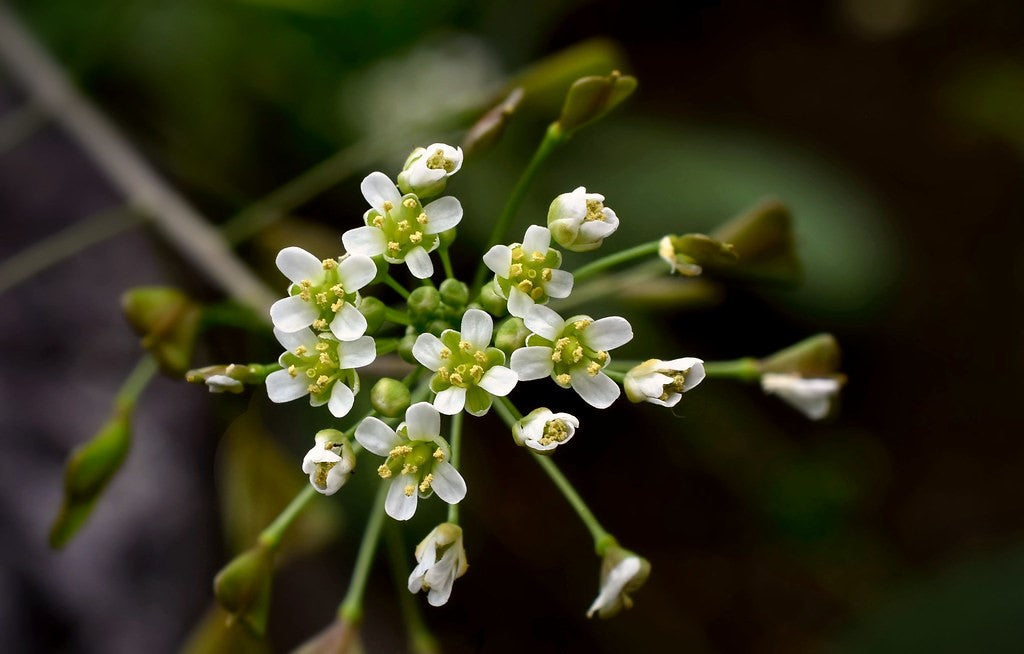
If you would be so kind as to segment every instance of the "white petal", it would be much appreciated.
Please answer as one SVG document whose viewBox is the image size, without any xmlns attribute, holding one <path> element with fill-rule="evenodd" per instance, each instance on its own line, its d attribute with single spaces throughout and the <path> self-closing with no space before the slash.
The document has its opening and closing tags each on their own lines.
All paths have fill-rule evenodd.
<svg viewBox="0 0 1024 654">
<path fill-rule="evenodd" d="M 466 389 L 459 387 L 453 386 L 438 393 L 434 399 L 433 404 L 438 411 L 446 415 L 454 415 L 458 413 L 465 407 L 466 393 Z"/>
<path fill-rule="evenodd" d="M 432 472 L 434 476 L 431 487 L 440 499 L 449 504 L 455 504 L 459 502 L 466 496 L 467 488 L 465 481 L 456 468 L 446 461 L 434 465 Z"/>
<path fill-rule="evenodd" d="M 524 320 L 525 325 L 532 332 L 539 335 L 548 340 L 553 342 L 560 336 L 565 324 L 563 320 L 554 310 L 542 305 L 535 305 L 528 312 Z"/>
<path fill-rule="evenodd" d="M 574 283 L 573 275 L 567 271 L 552 268 L 551 272 L 552 278 L 544 284 L 544 289 L 547 294 L 553 298 L 563 298 L 568 297 L 572 290 Z"/>
<path fill-rule="evenodd" d="M 630 341 L 633 336 L 632 328 L 628 321 L 618 316 L 601 318 L 589 325 L 583 333 L 582 338 L 585 344 L 596 350 L 610 350 L 618 347 Z"/>
<path fill-rule="evenodd" d="M 581 224 L 580 229 L 580 236 L 581 240 L 590 241 L 596 241 L 608 237 L 618 229 L 619 222 L 614 212 L 606 207 L 603 212 L 605 219 L 601 220 L 588 221 Z"/>
<path fill-rule="evenodd" d="M 552 348 L 543 346 L 528 346 L 517 349 L 513 352 L 510 359 L 510 367 L 517 375 L 520 381 L 530 381 L 550 376 L 553 370 Z"/>
<path fill-rule="evenodd" d="M 507 307 L 510 315 L 520 318 L 525 318 L 528 314 L 531 308 L 535 306 L 536 302 L 526 293 L 514 286 L 510 286 Z"/>
<path fill-rule="evenodd" d="M 292 377 L 287 370 L 278 370 L 267 375 L 265 382 L 269 399 L 276 403 L 281 403 L 295 400 L 308 394 L 308 379 L 303 375 Z"/>
<path fill-rule="evenodd" d="M 341 308 L 332 320 L 330 324 L 330 329 L 336 338 L 342 341 L 352 341 L 361 337 L 365 334 L 367 327 L 367 323 L 365 318 L 352 303 L 345 302 Z"/>
<path fill-rule="evenodd" d="M 312 331 L 307 328 L 292 332 L 287 332 L 274 328 L 274 335 L 282 346 L 290 352 L 293 352 L 301 346 L 309 351 L 313 351 L 316 345 L 320 341 Z"/>
<path fill-rule="evenodd" d="M 508 395 L 515 386 L 519 379 L 517 374 L 509 368 L 504 366 L 492 366 L 481 378 L 478 385 L 492 395 L 498 397 L 502 397 Z"/>
<path fill-rule="evenodd" d="M 611 405 L 618 397 L 620 393 L 620 387 L 602 371 L 592 376 L 583 368 L 579 368 L 571 372 L 571 384 L 573 389 L 587 402 L 596 408 L 603 409 Z"/>
<path fill-rule="evenodd" d="M 274 327 L 285 332 L 294 332 L 310 326 L 317 318 L 319 313 L 315 307 L 297 295 L 278 300 L 271 306 L 270 313 Z"/>
<path fill-rule="evenodd" d="M 338 381 L 333 385 L 328 403 L 328 408 L 332 415 L 339 418 L 345 416 L 352 408 L 354 401 L 354 395 L 351 389 L 346 385 Z"/>
<path fill-rule="evenodd" d="M 405 261 L 412 275 L 420 279 L 426 279 L 432 276 L 433 272 L 433 267 L 429 256 L 423 247 L 419 246 L 409 251 L 405 257 Z"/>
<path fill-rule="evenodd" d="M 685 378 L 683 392 L 687 391 L 698 385 L 706 377 L 703 360 L 693 357 L 684 357 L 664 362 L 665 367 L 672 370 L 678 370 L 685 373 Z"/>
<path fill-rule="evenodd" d="M 762 388 L 767 393 L 777 395 L 809 418 L 815 420 L 824 418 L 828 413 L 831 406 L 831 398 L 838 392 L 840 385 L 838 380 L 830 378 L 815 378 L 805 379 L 793 374 L 765 373 L 761 379 Z"/>
<path fill-rule="evenodd" d="M 490 314 L 478 309 L 468 309 L 462 317 L 461 326 L 461 339 L 468 342 L 478 349 L 482 349 L 487 348 L 490 344 L 493 328 L 493 320 Z"/>
<path fill-rule="evenodd" d="M 338 266 L 338 275 L 344 289 L 345 293 L 352 293 L 364 287 L 374 279 L 377 273 L 377 269 L 372 259 L 365 255 L 355 254 L 341 261 Z"/>
<path fill-rule="evenodd" d="M 371 206 L 381 212 L 384 210 L 383 205 L 385 201 L 389 201 L 394 205 L 398 205 L 402 198 L 401 194 L 390 178 L 380 171 L 371 173 L 362 180 L 360 187 L 363 196 Z"/>
<path fill-rule="evenodd" d="M 572 192 L 560 194 L 552 203 L 549 209 L 549 217 L 553 217 L 558 220 L 567 220 L 577 223 L 583 220 L 586 214 L 586 199 L 584 187 L 579 187 Z"/>
<path fill-rule="evenodd" d="M 374 339 L 369 336 L 363 336 L 355 340 L 346 342 L 339 344 L 339 367 L 342 369 L 353 369 L 362 367 L 368 365 L 374 361 L 376 357 L 376 345 Z"/>
<path fill-rule="evenodd" d="M 425 206 L 423 210 L 429 219 L 423 230 L 427 234 L 437 234 L 457 226 L 463 217 L 463 209 L 458 199 L 450 196 L 446 196 L 438 199 Z"/>
<path fill-rule="evenodd" d="M 510 274 L 511 260 L 511 250 L 508 246 L 499 244 L 492 247 L 483 257 L 483 261 L 488 268 L 497 275 L 501 277 L 508 278 Z"/>
<path fill-rule="evenodd" d="M 382 230 L 373 226 L 365 226 L 351 229 L 343 233 L 342 239 L 345 250 L 352 255 L 378 256 L 384 252 L 386 243 L 386 236 Z"/>
<path fill-rule="evenodd" d="M 299 247 L 286 247 L 279 252 L 276 259 L 276 264 L 280 271 L 292 282 L 297 284 L 304 280 L 318 281 L 324 274 L 322 262 L 309 252 Z"/>
<path fill-rule="evenodd" d="M 385 502 L 386 513 L 394 519 L 402 521 L 410 519 L 415 514 L 418 495 L 416 488 L 418 480 L 410 474 L 396 476 L 392 481 Z M 405 487 L 413 485 L 413 492 L 409 495 L 405 495 Z"/>
<path fill-rule="evenodd" d="M 592 616 L 594 612 L 614 604 L 626 585 L 641 570 L 641 563 L 639 558 L 634 556 L 624 559 L 613 568 L 603 582 L 598 596 L 588 610 L 588 617 Z"/>
<path fill-rule="evenodd" d="M 408 437 L 412 440 L 431 440 L 437 437 L 440 431 L 440 414 L 429 402 L 418 402 L 409 407 L 406 412 L 406 424 L 408 432 Z"/>
<path fill-rule="evenodd" d="M 524 250 L 529 253 L 537 251 L 546 254 L 549 248 L 551 236 L 549 229 L 538 225 L 530 225 L 526 231 L 522 245 Z"/>
<path fill-rule="evenodd" d="M 412 350 L 413 355 L 416 360 L 425 367 L 432 371 L 438 370 L 443 364 L 440 354 L 445 347 L 438 337 L 429 333 L 424 333 L 419 335 L 414 343 Z"/>
<path fill-rule="evenodd" d="M 374 417 L 366 417 L 358 426 L 355 433 L 356 440 L 367 450 L 379 456 L 387 457 L 392 449 L 400 444 L 400 437 L 382 421 Z"/>
</svg>

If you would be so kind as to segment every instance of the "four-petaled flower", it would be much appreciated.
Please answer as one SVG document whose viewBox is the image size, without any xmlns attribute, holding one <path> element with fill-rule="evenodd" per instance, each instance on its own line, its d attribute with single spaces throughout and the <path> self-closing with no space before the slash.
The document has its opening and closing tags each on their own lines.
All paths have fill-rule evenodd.
<svg viewBox="0 0 1024 654">
<path fill-rule="evenodd" d="M 330 333 L 315 334 L 307 327 L 293 333 L 284 332 L 275 328 L 274 333 L 280 343 L 287 349 L 278 359 L 282 369 L 269 374 L 265 380 L 269 398 L 276 403 L 287 402 L 309 394 L 312 407 L 327 404 L 329 410 L 336 417 L 344 417 L 352 407 L 355 393 L 358 389 L 358 376 L 355 369 L 371 364 L 377 355 L 373 337 L 363 336 L 351 341 L 337 341 Z"/>
<path fill-rule="evenodd" d="M 331 495 L 338 491 L 347 481 L 356 464 L 355 455 L 348 441 L 341 432 L 333 429 L 325 429 L 315 434 L 315 444 L 306 454 L 302 463 L 302 471 L 309 475 L 310 482 L 314 489 L 324 495 Z"/>
<path fill-rule="evenodd" d="M 588 404 L 600 409 L 610 406 L 620 395 L 619 386 L 602 371 L 610 361 L 608 351 L 631 341 L 633 334 L 630 324 L 622 317 L 608 317 L 597 320 L 581 315 L 564 320 L 554 311 L 544 306 L 536 305 L 530 309 L 524 321 L 526 326 L 532 333 L 527 339 L 527 347 L 516 350 L 511 356 L 510 365 L 523 382 L 550 376 L 560 386 L 567 388 L 572 387 Z"/>
<path fill-rule="evenodd" d="M 637 403 L 645 401 L 667 407 L 673 407 L 678 403 L 684 393 L 699 384 L 706 377 L 702 360 L 694 357 L 684 357 L 668 361 L 657 359 L 648 359 L 627 372 L 623 384 L 628 400 Z"/>
<path fill-rule="evenodd" d="M 490 347 L 493 328 L 493 321 L 490 315 L 480 309 L 468 309 L 462 317 L 461 332 L 449 329 L 443 331 L 440 338 L 429 333 L 420 334 L 411 350 L 418 362 L 435 373 L 430 383 L 431 390 L 435 392 L 434 405 L 442 414 L 453 415 L 465 409 L 472 415 L 479 416 L 486 414 L 492 403 L 492 396 L 507 396 L 519 379 L 513 370 L 505 366 L 505 354 L 497 348 Z"/>
<path fill-rule="evenodd" d="M 343 244 L 348 252 L 370 256 L 382 255 L 388 263 L 406 263 L 414 277 L 424 279 L 433 275 L 433 265 L 428 254 L 439 246 L 439 233 L 454 227 L 461 221 L 463 210 L 458 200 L 450 196 L 440 198 L 424 206 L 415 194 L 402 195 L 396 186 L 384 173 L 374 172 L 367 176 L 360 185 L 363 195 L 372 208 L 363 215 L 366 226 L 353 229 L 343 233 Z"/>
<path fill-rule="evenodd" d="M 764 373 L 761 377 L 761 386 L 765 393 L 776 395 L 811 419 L 818 420 L 828 415 L 833 400 L 842 386 L 843 378 L 839 376 L 806 378 L 794 373 Z"/>
<path fill-rule="evenodd" d="M 419 544 L 415 549 L 416 567 L 409 576 L 408 585 L 410 592 L 417 593 L 421 590 L 428 590 L 427 601 L 433 606 L 442 606 L 448 601 L 455 580 L 463 575 L 469 569 L 463 543 L 462 529 L 456 524 L 446 522 L 434 528 Z"/>
<path fill-rule="evenodd" d="M 366 450 L 387 459 L 378 469 L 379 477 L 392 480 L 385 502 L 386 513 L 396 520 L 407 520 L 415 514 L 418 497 L 429 497 L 434 491 L 445 503 L 456 504 L 466 496 L 466 484 L 457 469 L 449 463 L 450 447 L 440 435 L 440 413 L 427 402 L 418 402 L 406 410 L 406 419 L 395 431 L 376 417 L 366 417 L 356 429 L 355 438 Z"/>
<path fill-rule="evenodd" d="M 295 332 L 311 326 L 318 331 L 329 330 L 338 340 L 351 341 L 363 336 L 367 327 L 366 319 L 355 307 L 358 291 L 369 283 L 376 275 L 376 266 L 369 257 L 360 255 L 347 256 L 340 261 L 333 259 L 319 260 L 309 252 L 297 247 L 287 247 L 280 251 L 276 260 L 278 268 L 293 283 L 289 288 L 289 296 L 274 303 L 270 311 L 274 327 L 284 332 Z"/>
<path fill-rule="evenodd" d="M 549 453 L 572 438 L 579 426 L 579 421 L 575 416 L 563 412 L 555 413 L 543 407 L 534 410 L 515 423 L 513 427 L 513 437 L 516 443 L 542 453 Z"/>
<path fill-rule="evenodd" d="M 407 159 L 404 170 L 397 176 L 398 186 L 403 193 L 412 193 L 424 198 L 434 196 L 444 191 L 448 178 L 460 170 L 463 160 L 463 152 L 461 147 L 454 147 L 441 143 L 435 143 L 425 148 L 416 148 Z"/>
<path fill-rule="evenodd" d="M 556 197 L 549 207 L 547 222 L 555 242 L 569 250 L 576 252 L 585 252 L 597 249 L 619 226 L 619 220 L 614 211 L 603 204 L 604 196 L 596 193 L 586 193 L 586 188 L 581 186 L 569 193 L 564 193 Z"/>
<path fill-rule="evenodd" d="M 483 260 L 489 269 L 495 273 L 494 287 L 499 296 L 508 299 L 508 310 L 511 315 L 522 318 L 534 304 L 544 304 L 551 298 L 563 298 L 569 295 L 573 286 L 573 277 L 571 273 L 558 269 L 562 260 L 561 254 L 550 247 L 551 232 L 546 228 L 532 224 L 526 231 L 522 244 L 495 245 L 484 255 Z"/>
</svg>

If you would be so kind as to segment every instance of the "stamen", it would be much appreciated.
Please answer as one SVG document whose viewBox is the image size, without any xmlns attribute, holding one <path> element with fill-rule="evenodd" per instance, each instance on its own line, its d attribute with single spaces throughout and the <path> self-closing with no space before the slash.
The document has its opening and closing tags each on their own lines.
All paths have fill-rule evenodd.
<svg viewBox="0 0 1024 654">
<path fill-rule="evenodd" d="M 405 456 L 409 454 L 413 451 L 411 446 L 405 445 L 398 445 L 393 448 L 389 453 L 389 458 L 393 457 L 397 458 L 398 457 Z"/>
<path fill-rule="evenodd" d="M 409 241 L 414 244 L 417 244 L 421 242 L 424 234 L 420 231 L 416 231 L 409 236 Z"/>
<path fill-rule="evenodd" d="M 322 260 L 322 266 L 324 270 L 332 270 L 338 267 L 337 261 L 331 258 Z"/>
<path fill-rule="evenodd" d="M 405 463 L 401 470 L 401 474 L 412 474 L 418 472 L 418 466 L 413 464 Z"/>
<path fill-rule="evenodd" d="M 330 348 L 330 344 L 324 341 L 320 341 L 315 345 L 315 349 L 319 352 L 325 352 Z"/>
<path fill-rule="evenodd" d="M 412 198 L 406 198 L 403 202 L 403 206 L 410 209 L 414 208 L 416 205 L 416 201 Z"/>
<path fill-rule="evenodd" d="M 384 223 L 384 217 L 378 214 L 371 221 L 373 226 L 378 228 L 382 228 Z"/>
<path fill-rule="evenodd" d="M 406 231 L 410 228 L 410 224 L 408 220 L 403 220 L 398 223 L 397 227 L 399 231 Z"/>
<path fill-rule="evenodd" d="M 481 364 L 486 362 L 487 358 L 486 354 L 482 351 L 478 350 L 473 355 L 474 360 Z"/>
<path fill-rule="evenodd" d="M 469 342 L 464 340 L 460 340 L 459 345 L 459 349 L 465 352 L 469 352 L 474 347 Z"/>
<path fill-rule="evenodd" d="M 393 241 L 387 243 L 387 247 L 388 251 L 395 252 L 399 251 L 400 247 L 400 243 Z"/>
<path fill-rule="evenodd" d="M 517 288 L 525 293 L 529 293 L 533 288 L 533 284 L 528 280 L 523 280 L 517 284 Z"/>
<path fill-rule="evenodd" d="M 444 346 L 439 353 L 439 357 L 442 359 L 446 359 L 450 357 L 452 353 L 450 349 Z"/>
<path fill-rule="evenodd" d="M 431 485 L 434 478 L 433 473 L 428 473 L 423 479 L 420 484 L 419 487 L 420 492 L 425 493 L 429 490 Z"/>
<path fill-rule="evenodd" d="M 377 468 L 377 472 L 379 476 L 383 479 L 387 479 L 391 477 L 392 473 L 390 469 L 386 464 L 382 464 Z"/>
<path fill-rule="evenodd" d="M 417 222 L 421 225 L 425 225 L 424 226 L 428 223 L 429 219 L 427 215 L 428 214 L 422 213 L 421 212 L 417 218 Z"/>
<path fill-rule="evenodd" d="M 510 266 L 510 270 L 509 272 L 510 276 L 515 277 L 523 275 L 523 265 L 519 263 L 515 263 Z"/>
<path fill-rule="evenodd" d="M 324 319 L 316 319 L 312 324 L 313 327 L 318 330 L 325 330 L 328 326 L 328 322 Z"/>
<path fill-rule="evenodd" d="M 571 379 L 570 375 L 566 373 L 558 374 L 555 379 L 557 383 L 563 386 L 567 386 L 571 384 Z"/>
<path fill-rule="evenodd" d="M 544 268 L 541 272 L 541 276 L 544 281 L 551 281 L 553 275 L 552 273 L 552 269 L 548 268 Z"/>
<path fill-rule="evenodd" d="M 412 496 L 415 491 L 415 487 L 413 484 L 409 484 L 405 486 L 404 491 L 405 496 L 410 497 Z"/>
<path fill-rule="evenodd" d="M 587 371 L 590 376 L 596 376 L 600 372 L 601 368 L 599 364 L 595 362 L 591 362 L 587 367 Z"/>
<path fill-rule="evenodd" d="M 307 349 L 305 345 L 299 345 L 294 351 L 295 355 L 301 357 L 305 355 L 307 351 Z"/>
<path fill-rule="evenodd" d="M 383 208 L 385 212 L 389 212 L 393 209 L 394 205 L 391 201 L 385 200 L 382 205 L 382 209 Z"/>
<path fill-rule="evenodd" d="M 439 462 L 445 460 L 445 455 L 442 449 L 439 447 L 433 452 L 433 458 Z"/>
</svg>

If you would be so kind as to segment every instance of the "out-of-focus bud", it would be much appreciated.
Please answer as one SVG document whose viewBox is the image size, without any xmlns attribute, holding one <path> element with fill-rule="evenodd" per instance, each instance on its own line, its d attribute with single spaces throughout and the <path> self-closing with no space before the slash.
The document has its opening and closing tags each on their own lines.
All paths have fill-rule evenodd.
<svg viewBox="0 0 1024 654">
<path fill-rule="evenodd" d="M 242 393 L 245 384 L 254 385 L 262 384 L 270 371 L 277 368 L 259 364 L 232 364 L 214 365 L 190 370 L 184 375 L 187 382 L 197 384 L 206 384 L 211 393 Z"/>
<path fill-rule="evenodd" d="M 839 371 L 841 353 L 837 341 L 831 334 L 823 333 L 812 336 L 762 359 L 760 365 L 762 372 L 777 373 L 793 373 L 808 377 L 830 375 Z"/>
<path fill-rule="evenodd" d="M 398 186 L 403 194 L 414 193 L 421 199 L 435 197 L 445 190 L 448 177 L 459 171 L 463 161 L 463 152 L 461 147 L 455 147 L 441 143 L 435 143 L 425 148 L 416 148 L 407 159 L 403 171 L 397 176 Z"/>
<path fill-rule="evenodd" d="M 812 420 L 819 420 L 826 417 L 832 409 L 841 387 L 845 384 L 846 377 L 838 372 L 841 353 L 835 338 L 830 334 L 818 334 L 799 342 L 760 361 L 761 385 L 765 393 L 777 396 Z"/>
<path fill-rule="evenodd" d="M 413 365 L 419 365 L 418 362 L 413 354 L 413 348 L 417 339 L 418 334 L 414 332 L 405 334 L 399 342 L 397 347 L 397 351 L 402 360 Z"/>
<path fill-rule="evenodd" d="M 407 304 L 410 315 L 414 318 L 420 318 L 432 316 L 438 309 L 441 303 L 441 297 L 439 291 L 431 286 L 420 286 L 413 290 L 407 300 Z"/>
<path fill-rule="evenodd" d="M 587 612 L 587 617 L 592 617 L 595 612 L 603 619 L 612 617 L 623 608 L 630 609 L 633 603 L 629 594 L 638 590 L 648 578 L 651 567 L 648 561 L 632 552 L 613 544 L 604 553 L 601 569 L 599 594 Z"/>
<path fill-rule="evenodd" d="M 384 377 L 377 381 L 372 388 L 370 393 L 371 405 L 381 415 L 391 418 L 402 416 L 411 403 L 411 395 L 407 386 L 398 380 Z"/>
<path fill-rule="evenodd" d="M 446 279 L 440 284 L 439 289 L 441 300 L 450 307 L 460 308 L 465 307 L 468 302 L 469 296 L 469 291 L 468 286 L 464 283 L 455 279 Z"/>
<path fill-rule="evenodd" d="M 270 600 L 272 580 L 273 554 L 269 547 L 258 545 L 236 556 L 214 577 L 214 594 L 221 606 L 255 634 L 262 636 L 265 632 Z"/>
<path fill-rule="evenodd" d="M 527 338 L 532 332 L 526 327 L 523 319 L 515 317 L 510 317 L 501 324 L 498 329 L 495 336 L 495 346 L 504 352 L 507 356 L 511 356 L 513 351 L 524 346 Z"/>
<path fill-rule="evenodd" d="M 482 288 L 479 296 L 476 301 L 485 310 L 492 315 L 499 318 L 506 314 L 507 310 L 507 300 L 498 294 L 491 283 L 487 283 Z"/>
<path fill-rule="evenodd" d="M 295 649 L 291 654 L 342 654 L 355 651 L 353 645 L 356 641 L 358 636 L 358 629 L 352 622 L 339 618 L 333 622 L 309 640 L 305 642 Z"/>
<path fill-rule="evenodd" d="M 686 357 L 668 361 L 657 359 L 649 359 L 629 370 L 626 374 L 623 384 L 627 396 L 630 401 L 637 403 L 644 401 L 668 407 L 675 406 L 681 398 L 682 394 L 699 384 L 706 377 L 702 359 Z"/>
<path fill-rule="evenodd" d="M 122 309 L 131 326 L 142 338 L 141 345 L 152 354 L 165 372 L 178 377 L 189 368 L 201 316 L 201 308 L 180 290 L 167 287 L 138 287 L 127 291 L 122 297 Z"/>
<path fill-rule="evenodd" d="M 50 531 L 50 543 L 52 547 L 59 548 L 66 544 L 78 531 L 90 514 L 96 501 L 103 490 L 121 466 L 130 448 L 132 437 L 131 433 L 130 408 L 116 410 L 114 415 L 93 438 L 75 448 L 69 456 L 64 472 L 64 503 Z"/>
<path fill-rule="evenodd" d="M 659 244 L 659 256 L 668 263 L 672 272 L 678 272 L 687 276 L 700 276 L 704 266 L 717 269 L 734 264 L 738 258 L 734 248 L 731 244 L 718 241 L 702 234 L 687 234 L 682 236 L 668 235 L 662 238 Z"/>
<path fill-rule="evenodd" d="M 364 317 L 367 323 L 366 334 L 373 335 L 379 330 L 385 321 L 386 313 L 386 305 L 380 300 L 375 297 L 369 296 L 361 296 L 357 308 Z"/>
<path fill-rule="evenodd" d="M 631 95 L 637 86 L 637 79 L 614 70 L 609 76 L 587 76 L 576 80 L 569 89 L 558 122 L 559 127 L 565 135 L 601 118 Z"/>
<path fill-rule="evenodd" d="M 766 200 L 714 231 L 711 236 L 715 239 L 731 244 L 739 258 L 737 265 L 715 271 L 724 275 L 781 283 L 794 283 L 801 278 L 801 268 L 795 249 L 791 215 L 789 209 L 777 200 Z"/>
<path fill-rule="evenodd" d="M 547 223 L 552 239 L 562 247 L 575 252 L 588 252 L 600 247 L 604 239 L 616 231 L 619 225 L 619 220 L 615 212 L 603 204 L 605 196 L 594 193 L 587 193 L 585 187 L 580 186 L 570 193 L 559 194 L 551 203 L 547 218 Z"/>
<path fill-rule="evenodd" d="M 482 116 L 468 131 L 463 143 L 463 148 L 467 155 L 485 151 L 493 146 L 499 140 L 511 118 L 523 97 L 523 89 L 518 87 L 512 90 L 505 99 Z"/>
</svg>

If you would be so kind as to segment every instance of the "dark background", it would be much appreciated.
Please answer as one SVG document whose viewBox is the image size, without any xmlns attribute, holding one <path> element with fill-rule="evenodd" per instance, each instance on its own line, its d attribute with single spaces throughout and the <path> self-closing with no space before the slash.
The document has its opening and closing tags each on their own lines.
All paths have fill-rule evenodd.
<svg viewBox="0 0 1024 654">
<path fill-rule="evenodd" d="M 519 406 L 558 401 L 581 417 L 583 429 L 557 460 L 611 531 L 654 565 L 634 609 L 608 622 L 586 621 L 599 567 L 586 533 L 557 493 L 505 435 L 496 417 L 469 421 L 463 463 L 471 490 L 462 513 L 471 568 L 443 609 L 422 608 L 446 651 L 929 651 L 1021 651 L 1024 647 L 1024 459 L 1018 407 L 1024 270 L 1021 179 L 1024 144 L 1024 6 L 1014 2 L 900 0 L 656 5 L 632 2 L 343 4 L 319 0 L 135 2 L 13 2 L 13 8 L 79 84 L 186 197 L 218 224 L 343 147 L 368 143 L 367 152 L 326 191 L 240 246 L 274 289 L 284 287 L 271 261 L 278 248 L 297 243 L 328 257 L 364 210 L 357 183 L 371 169 L 395 174 L 410 147 L 445 138 L 453 143 L 497 89 L 532 63 L 590 38 L 603 37 L 598 64 L 616 65 L 640 78 L 639 92 L 609 119 L 582 132 L 552 159 L 527 199 L 515 228 L 542 221 L 549 199 L 580 184 L 605 194 L 625 225 L 604 247 L 622 247 L 672 232 L 708 230 L 769 194 L 792 206 L 806 278 L 799 290 L 733 286 L 715 307 L 654 309 L 612 299 L 589 310 L 629 316 L 640 336 L 622 351 L 629 357 L 696 355 L 709 360 L 766 354 L 821 330 L 837 335 L 849 380 L 838 417 L 816 425 L 754 387 L 709 380 L 670 413 L 648 404 L 598 412 L 538 381 L 514 392 Z M 203 389 L 160 378 L 142 396 L 131 457 L 79 537 L 60 553 L 46 548 L 47 530 L 60 501 L 62 459 L 104 422 L 114 392 L 141 352 L 118 311 L 120 292 L 139 284 L 175 284 L 208 301 L 217 293 L 148 229 L 137 228 L 93 246 L 2 292 L 0 392 L 3 450 L 0 460 L 0 651 L 176 652 L 211 605 L 210 578 L 304 481 L 297 465 L 322 417 L 300 403 L 272 406 L 258 390 L 240 397 L 208 396 Z M 67 226 L 123 203 L 93 163 L 53 122 L 27 132 L 2 121 L 25 105 L 25 91 L 0 70 L 0 222 L 0 262 Z M 349 576 L 374 480 L 358 474 L 342 494 L 320 502 L 276 577 L 269 636 L 274 650 L 288 650 L 329 622 Z M 455 264 L 468 276 L 492 220 L 565 90 L 554 82 L 527 104 L 498 148 L 468 162 L 449 187 L 466 208 Z M 369 587 L 364 642 L 367 652 L 401 650 L 401 622 L 383 556 Z M 276 346 L 265 336 L 222 330 L 200 349 L 196 362 L 272 359 Z M 440 502 L 429 502 L 405 531 L 408 549 L 442 517 Z"/>
</svg>

